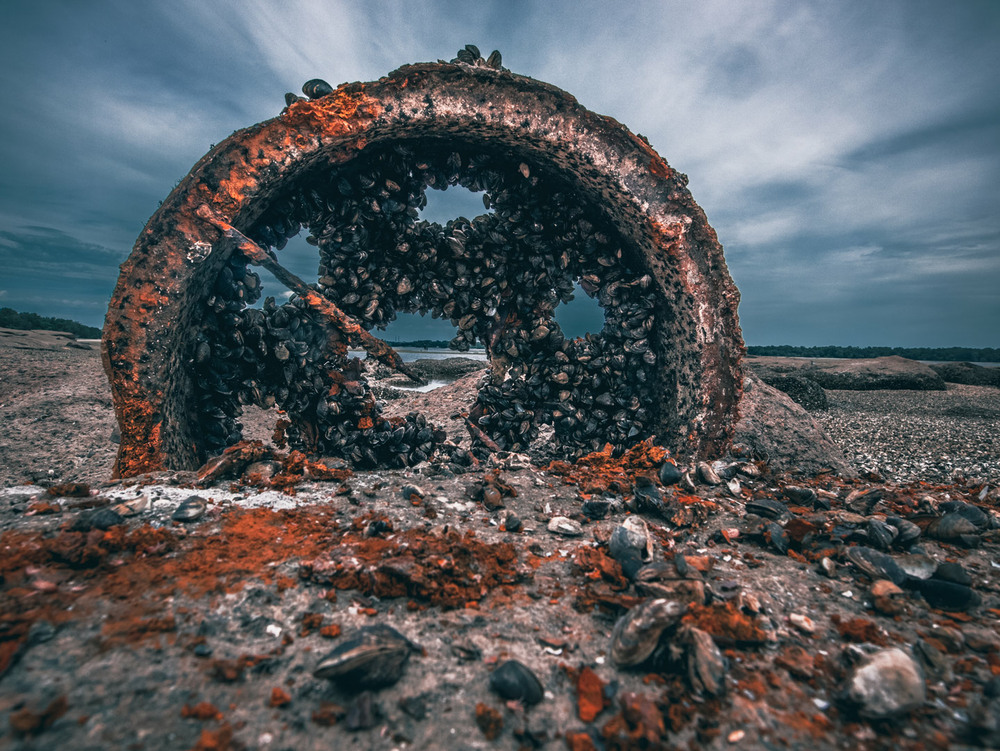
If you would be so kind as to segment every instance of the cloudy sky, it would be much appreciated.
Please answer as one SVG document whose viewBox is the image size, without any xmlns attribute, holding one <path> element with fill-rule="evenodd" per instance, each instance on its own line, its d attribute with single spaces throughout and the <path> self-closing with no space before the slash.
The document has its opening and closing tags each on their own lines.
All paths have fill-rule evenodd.
<svg viewBox="0 0 1000 751">
<path fill-rule="evenodd" d="M 375 79 L 404 63 L 451 58 L 465 42 L 502 51 L 506 68 L 564 87 L 589 109 L 613 116 L 647 138 L 672 166 L 690 176 L 690 189 L 719 235 L 733 276 L 742 293 L 740 317 L 747 343 L 1000 347 L 1000 2 L 895 0 L 674 2 L 504 1 L 495 2 L 187 0 L 141 3 L 130 0 L 3 0 L 0 11 L 0 305 L 100 325 L 121 264 L 153 210 L 210 146 L 236 130 L 278 114 L 285 94 L 315 76 L 333 83 Z"/>
</svg>

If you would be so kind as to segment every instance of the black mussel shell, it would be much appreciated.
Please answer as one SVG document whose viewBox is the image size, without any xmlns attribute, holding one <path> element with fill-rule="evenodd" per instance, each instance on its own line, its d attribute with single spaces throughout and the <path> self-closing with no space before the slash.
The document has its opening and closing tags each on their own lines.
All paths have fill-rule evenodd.
<svg viewBox="0 0 1000 751">
<path fill-rule="evenodd" d="M 537 677 L 527 666 L 516 660 L 508 660 L 497 667 L 490 676 L 489 685 L 491 689 L 505 699 L 519 701 L 531 705 L 541 702 L 544 695 L 543 687 Z"/>
<path fill-rule="evenodd" d="M 962 501 L 948 501 L 941 504 L 940 509 L 947 513 L 956 513 L 968 520 L 979 530 L 988 529 L 990 525 L 990 518 L 983 510 L 976 506 Z"/>
<path fill-rule="evenodd" d="M 787 506 L 783 503 L 774 499 L 764 497 L 747 501 L 745 507 L 747 513 L 751 513 L 768 519 L 777 520 L 789 514 Z"/>
<path fill-rule="evenodd" d="M 302 90 L 305 95 L 311 99 L 319 98 L 333 93 L 334 89 L 329 83 L 321 79 L 311 79 L 302 85 Z"/>
<path fill-rule="evenodd" d="M 934 573 L 932 578 L 947 581 L 966 586 L 971 586 L 972 580 L 970 575 L 961 564 L 950 562 L 945 562 L 938 565 Z"/>
<path fill-rule="evenodd" d="M 916 581 L 916 587 L 930 606 L 938 609 L 958 611 L 966 610 L 976 606 L 981 602 L 981 598 L 974 590 L 967 586 L 953 582 L 934 578 Z"/>
<path fill-rule="evenodd" d="M 891 556 L 866 546 L 853 546 L 846 549 L 846 556 L 855 566 L 875 580 L 882 579 L 888 579 L 898 586 L 902 585 L 909 579 L 907 575 Z"/>
<path fill-rule="evenodd" d="M 661 466 L 659 473 L 659 480 L 664 485 L 672 485 L 678 483 L 682 477 L 682 473 L 675 463 L 668 461 Z"/>
<path fill-rule="evenodd" d="M 321 659 L 313 672 L 314 677 L 330 679 L 349 689 L 379 688 L 397 683 L 412 652 L 419 648 L 390 626 L 380 624 L 360 629 L 354 637 L 345 641 Z"/>
<path fill-rule="evenodd" d="M 172 515 L 172 519 L 176 521 L 188 522 L 196 520 L 203 516 L 207 508 L 207 502 L 202 498 L 198 496 L 191 496 L 183 501 L 175 510 Z"/>
</svg>

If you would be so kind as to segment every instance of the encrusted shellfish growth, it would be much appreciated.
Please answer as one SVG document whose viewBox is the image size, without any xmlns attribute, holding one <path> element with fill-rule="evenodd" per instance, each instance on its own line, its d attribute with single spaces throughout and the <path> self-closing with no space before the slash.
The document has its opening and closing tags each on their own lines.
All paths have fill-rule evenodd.
<svg viewBox="0 0 1000 751">
<path fill-rule="evenodd" d="M 610 443 L 620 452 L 650 435 L 682 457 L 717 453 L 727 444 L 740 391 L 742 342 L 736 317 L 737 296 L 714 233 L 685 187 L 687 181 L 621 125 L 585 110 L 563 91 L 507 72 L 497 51 L 486 59 L 470 44 L 451 63 L 407 66 L 376 82 L 332 88 L 317 78 L 302 87 L 309 100 L 290 97 L 282 116 L 231 136 L 202 160 L 154 215 L 125 265 L 108 313 L 103 351 L 123 437 L 115 473 L 126 476 L 162 466 L 189 467 L 240 439 L 243 406 L 280 407 L 290 416 L 289 440 L 294 447 L 344 457 L 357 466 L 408 466 L 442 453 L 456 465 L 472 463 L 469 453 L 449 443 L 419 415 L 391 421 L 382 417 L 361 369 L 347 357 L 346 345 L 359 331 L 383 329 L 400 313 L 420 312 L 451 321 L 457 332 L 451 347 L 485 346 L 491 364 L 469 419 L 473 455 L 503 449 L 573 457 Z M 318 251 L 316 283 L 281 306 L 271 297 L 258 309 L 262 281 L 248 266 L 247 247 L 278 259 L 289 238 L 303 231 Z M 483 193 L 485 213 L 440 224 L 419 219 L 428 191 L 452 186 Z M 567 340 L 552 314 L 579 289 L 600 302 L 606 319 L 601 332 Z M 313 295 L 319 295 L 343 315 L 339 329 L 330 325 Z M 536 441 L 543 428 L 554 440 Z"/>
</svg>

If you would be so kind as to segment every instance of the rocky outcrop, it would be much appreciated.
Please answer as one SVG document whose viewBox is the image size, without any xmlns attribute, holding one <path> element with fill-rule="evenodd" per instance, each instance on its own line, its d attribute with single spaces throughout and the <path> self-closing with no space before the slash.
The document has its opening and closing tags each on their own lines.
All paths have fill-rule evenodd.
<svg viewBox="0 0 1000 751">
<path fill-rule="evenodd" d="M 809 358 L 771 357 L 747 357 L 744 363 L 768 383 L 777 376 L 796 375 L 810 379 L 825 389 L 862 390 L 899 389 L 922 390 L 945 390 L 945 383 L 941 376 L 925 364 L 897 356 L 852 360 Z"/>
<path fill-rule="evenodd" d="M 809 475 L 830 471 L 845 476 L 854 476 L 855 472 L 848 463 L 839 447 L 834 444 L 815 420 L 788 396 L 749 373 L 744 378 L 743 397 L 740 404 L 740 418 L 735 431 L 734 445 L 745 445 L 756 458 L 766 459 L 774 471 L 793 471 Z"/>
<path fill-rule="evenodd" d="M 967 385 L 1000 387 L 1000 368 L 989 368 L 980 366 L 967 362 L 959 363 L 944 363 L 928 365 L 932 370 L 947 383 L 951 383 Z"/>
</svg>

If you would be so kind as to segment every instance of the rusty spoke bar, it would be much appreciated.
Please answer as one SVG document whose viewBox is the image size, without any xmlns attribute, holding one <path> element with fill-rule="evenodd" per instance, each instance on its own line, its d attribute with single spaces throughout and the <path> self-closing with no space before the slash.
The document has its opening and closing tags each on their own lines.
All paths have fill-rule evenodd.
<svg viewBox="0 0 1000 751">
<path fill-rule="evenodd" d="M 399 354 L 386 342 L 372 335 L 356 321 L 328 299 L 311 288 L 300 278 L 279 264 L 267 251 L 220 217 L 206 204 L 202 204 L 197 211 L 198 216 L 217 227 L 224 236 L 233 240 L 240 251 L 253 263 L 265 268 L 290 290 L 302 298 L 309 307 L 321 316 L 323 321 L 337 328 L 351 343 L 358 344 L 377 360 L 392 369 L 405 375 L 418 384 L 425 385 L 426 381 L 403 362 Z"/>
</svg>

